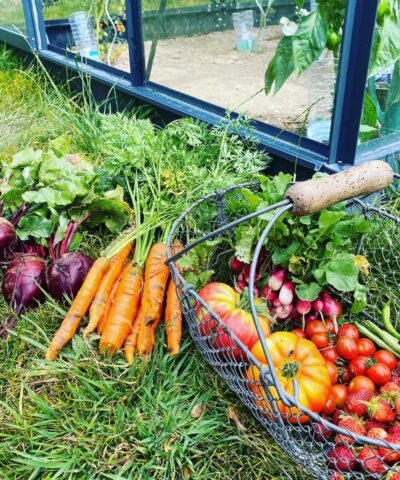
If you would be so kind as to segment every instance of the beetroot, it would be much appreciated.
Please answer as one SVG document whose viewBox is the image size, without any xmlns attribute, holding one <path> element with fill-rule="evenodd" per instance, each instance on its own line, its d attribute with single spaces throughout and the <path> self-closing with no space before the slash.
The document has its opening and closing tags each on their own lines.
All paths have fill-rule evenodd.
<svg viewBox="0 0 400 480">
<path fill-rule="evenodd" d="M 17 316 L 26 308 L 34 305 L 39 301 L 43 300 L 44 296 L 40 287 L 44 286 L 46 264 L 44 260 L 34 255 L 16 253 L 14 259 L 8 266 L 4 274 L 2 284 L 2 291 L 6 300 L 14 310 Z"/>
<path fill-rule="evenodd" d="M 93 264 L 93 260 L 89 256 L 76 252 L 72 252 L 70 253 L 64 253 L 61 257 L 54 260 L 49 264 L 46 273 L 46 280 L 48 291 L 56 300 L 63 301 L 66 294 L 71 300 L 75 297 L 83 283 L 90 269 Z"/>
<path fill-rule="evenodd" d="M 0 260 L 7 261 L 12 259 L 18 243 L 16 233 L 13 224 L 6 219 L 0 216 Z"/>
</svg>

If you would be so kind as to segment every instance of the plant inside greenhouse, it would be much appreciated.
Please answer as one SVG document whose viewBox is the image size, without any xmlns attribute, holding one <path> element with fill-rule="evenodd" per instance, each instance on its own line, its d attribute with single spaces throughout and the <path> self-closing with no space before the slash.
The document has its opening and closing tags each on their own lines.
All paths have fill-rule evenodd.
<svg viewBox="0 0 400 480">
<path fill-rule="evenodd" d="M 217 480 L 400 479 L 400 0 L 0 0 L 0 480 Z"/>
</svg>

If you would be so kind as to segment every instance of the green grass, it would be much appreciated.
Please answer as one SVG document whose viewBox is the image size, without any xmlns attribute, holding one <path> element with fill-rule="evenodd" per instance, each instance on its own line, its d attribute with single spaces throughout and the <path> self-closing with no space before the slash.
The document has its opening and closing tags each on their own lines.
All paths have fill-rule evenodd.
<svg viewBox="0 0 400 480">
<path fill-rule="evenodd" d="M 19 319 L 16 328 L 0 346 L 0 480 L 52 480 L 56 479 L 75 480 L 152 480 L 165 479 L 222 480 L 309 479 L 309 475 L 293 463 L 267 435 L 214 372 L 205 365 L 185 330 L 181 356 L 169 359 L 161 328 L 155 352 L 150 362 L 137 361 L 128 369 L 121 353 L 109 359 L 98 355 L 98 339 L 94 336 L 87 342 L 78 333 L 56 363 L 43 361 L 44 350 L 63 316 L 50 303 L 44 303 L 38 309 L 29 311 Z M 30 67 L 26 68 L 5 49 L 0 48 L 0 127 L 6 136 L 1 135 L 0 156 L 3 161 L 25 146 L 44 147 L 47 141 L 62 132 L 69 132 L 81 149 L 94 161 L 101 162 L 107 155 L 107 151 L 100 155 L 92 138 L 98 130 L 99 113 L 90 102 L 84 102 L 81 97 L 68 98 L 63 92 L 68 92 L 68 84 L 55 91 L 44 74 Z M 97 255 L 108 239 L 85 233 L 82 250 L 93 256 Z M 246 430 L 242 431 L 228 416 L 228 408 L 235 408 Z M 198 404 L 204 405 L 204 413 L 198 418 L 191 417 L 192 408 Z M 4 321 L 10 314 L 9 309 L 0 300 L 0 315 Z"/>
</svg>

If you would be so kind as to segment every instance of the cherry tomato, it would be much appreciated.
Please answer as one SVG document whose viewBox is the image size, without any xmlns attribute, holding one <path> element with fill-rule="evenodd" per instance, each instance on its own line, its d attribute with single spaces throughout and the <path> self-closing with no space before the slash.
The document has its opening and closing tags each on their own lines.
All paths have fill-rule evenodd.
<svg viewBox="0 0 400 480">
<path fill-rule="evenodd" d="M 362 338 L 356 341 L 359 351 L 360 355 L 367 356 L 367 357 L 372 356 L 376 352 L 376 348 L 374 343 L 369 339 L 365 338 Z"/>
<path fill-rule="evenodd" d="M 310 338 L 314 335 L 318 333 L 326 333 L 327 329 L 323 322 L 318 320 L 312 320 L 307 322 L 305 331 L 307 339 L 308 338 Z"/>
<path fill-rule="evenodd" d="M 329 318 L 328 318 L 326 319 L 325 320 L 325 325 L 328 333 L 334 334 L 335 332 L 335 326 L 333 320 Z"/>
<path fill-rule="evenodd" d="M 367 371 L 367 376 L 373 381 L 375 385 L 380 386 L 384 385 L 390 381 L 391 377 L 391 370 L 386 364 L 378 362 L 372 365 Z"/>
<path fill-rule="evenodd" d="M 378 361 L 377 362 L 386 364 L 389 368 L 391 370 L 392 370 L 396 367 L 397 363 L 396 357 L 390 352 L 385 350 L 378 350 L 377 352 L 373 354 L 373 358 Z"/>
<path fill-rule="evenodd" d="M 340 366 L 338 369 L 340 383 L 345 384 L 347 385 L 350 379 L 350 375 L 348 367 L 344 366 Z"/>
<path fill-rule="evenodd" d="M 348 394 L 348 387 L 344 385 L 340 384 L 336 384 L 332 386 L 331 393 L 335 402 L 335 404 L 337 408 L 341 408 L 343 407 Z"/>
<path fill-rule="evenodd" d="M 327 402 L 323 410 L 322 411 L 323 414 L 327 415 L 331 415 L 336 409 L 336 403 L 334 398 L 332 394 L 329 397 Z"/>
<path fill-rule="evenodd" d="M 351 376 L 354 377 L 360 375 L 365 375 L 367 371 L 368 367 L 367 365 L 368 357 L 364 355 L 360 355 L 355 357 L 350 361 L 349 366 L 349 371 Z"/>
<path fill-rule="evenodd" d="M 348 389 L 349 393 L 353 393 L 357 392 L 362 389 L 365 389 L 373 393 L 376 391 L 374 382 L 369 378 L 365 376 L 359 376 L 361 375 L 354 377 L 351 381 L 348 387 Z"/>
<path fill-rule="evenodd" d="M 334 363 L 327 361 L 326 364 L 327 367 L 331 378 L 331 381 L 332 385 L 336 384 L 338 381 L 339 376 L 339 372 L 337 367 Z"/>
<path fill-rule="evenodd" d="M 355 326 L 351 324 L 344 324 L 339 327 L 337 336 L 346 336 L 351 338 L 356 341 L 359 339 L 359 332 L 356 326 Z"/>
<path fill-rule="evenodd" d="M 359 354 L 358 348 L 355 340 L 350 337 L 343 336 L 339 336 L 336 342 L 336 348 L 339 356 L 346 360 L 350 360 L 355 357 Z"/>
<path fill-rule="evenodd" d="M 296 328 L 291 331 L 301 338 L 306 338 L 305 331 L 300 328 Z"/>
<path fill-rule="evenodd" d="M 335 363 L 339 357 L 339 356 L 335 347 L 327 347 L 329 348 L 322 349 L 320 352 L 326 361 L 331 361 L 329 362 Z"/>
<path fill-rule="evenodd" d="M 316 346 L 318 349 L 322 349 L 328 347 L 329 343 L 327 333 L 317 333 L 313 335 L 312 336 L 310 339 Z"/>
</svg>

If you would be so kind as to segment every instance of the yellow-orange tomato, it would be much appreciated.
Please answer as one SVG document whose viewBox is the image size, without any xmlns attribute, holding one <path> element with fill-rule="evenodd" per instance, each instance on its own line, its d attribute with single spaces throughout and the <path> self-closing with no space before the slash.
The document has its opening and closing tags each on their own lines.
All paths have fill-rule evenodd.
<svg viewBox="0 0 400 480">
<path fill-rule="evenodd" d="M 294 396 L 293 380 L 297 379 L 299 394 L 299 404 L 318 414 L 323 410 L 329 398 L 331 390 L 331 378 L 325 361 L 315 345 L 311 341 L 299 337 L 291 332 L 276 332 L 265 338 L 276 374 L 282 388 L 290 395 Z M 269 386 L 268 390 L 275 400 L 281 414 L 291 422 L 303 422 L 308 421 L 309 417 L 305 415 L 296 407 L 287 408 L 280 399 L 275 386 Z M 251 388 L 258 396 L 265 397 L 265 401 L 258 398 L 257 403 L 272 414 L 273 410 L 269 402 L 264 389 L 259 380 L 260 372 L 254 365 L 249 367 L 247 374 L 249 379 L 252 379 Z M 251 352 L 263 365 L 267 363 L 259 340 L 254 346 Z"/>
</svg>

